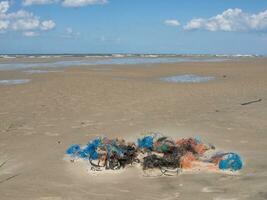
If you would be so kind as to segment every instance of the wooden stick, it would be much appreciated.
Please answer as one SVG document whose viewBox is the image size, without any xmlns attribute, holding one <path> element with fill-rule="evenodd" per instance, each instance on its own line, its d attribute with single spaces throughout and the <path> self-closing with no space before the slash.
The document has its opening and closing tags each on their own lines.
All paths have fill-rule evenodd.
<svg viewBox="0 0 267 200">
<path fill-rule="evenodd" d="M 4 162 L 0 164 L 0 168 L 4 166 L 7 162 L 8 161 L 4 161 Z"/>
<path fill-rule="evenodd" d="M 242 106 L 247 105 L 254 103 L 261 102 L 262 100 L 263 99 L 260 99 L 256 100 L 243 103 L 241 103 Z"/>
<path fill-rule="evenodd" d="M 0 179 L 0 184 L 5 182 L 16 177 L 20 175 L 21 174 L 17 174 L 13 175 L 5 179 L 1 180 Z"/>
</svg>

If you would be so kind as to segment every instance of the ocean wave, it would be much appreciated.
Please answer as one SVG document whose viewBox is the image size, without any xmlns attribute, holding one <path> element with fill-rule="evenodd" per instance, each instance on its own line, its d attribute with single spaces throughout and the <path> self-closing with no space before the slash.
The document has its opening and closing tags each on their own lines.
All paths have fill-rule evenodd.
<svg viewBox="0 0 267 200">
<path fill-rule="evenodd" d="M 246 57 L 251 58 L 262 57 L 260 55 L 252 54 L 217 54 L 213 56 L 218 57 L 222 57 L 235 58 L 239 58 Z"/>
<path fill-rule="evenodd" d="M 142 54 L 144 55 L 140 55 L 140 57 L 147 58 L 156 58 L 160 57 L 160 55 L 152 54 Z"/>
<path fill-rule="evenodd" d="M 261 55 L 253 54 L 131 54 L 127 53 L 129 54 L 46 54 L 16 54 L 12 55 L 14 54 L 7 55 L 9 54 L 4 54 L 0 55 L 0 58 L 62 58 L 66 57 L 81 58 L 81 57 L 88 58 L 134 58 L 132 57 L 139 58 L 166 58 L 170 57 L 185 58 L 202 58 L 223 57 L 227 58 L 246 57 L 262 57 Z"/>
<path fill-rule="evenodd" d="M 16 58 L 16 56 L 4 55 L 0 55 L 0 58 L 11 59 L 12 58 Z"/>
<path fill-rule="evenodd" d="M 126 54 L 112 54 L 112 57 L 117 58 L 123 58 L 127 56 Z"/>
</svg>

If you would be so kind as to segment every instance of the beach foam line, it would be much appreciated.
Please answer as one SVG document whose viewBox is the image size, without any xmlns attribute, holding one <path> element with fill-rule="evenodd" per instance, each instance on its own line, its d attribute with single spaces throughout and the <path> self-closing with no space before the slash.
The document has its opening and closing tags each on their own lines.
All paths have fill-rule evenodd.
<svg viewBox="0 0 267 200">
<path fill-rule="evenodd" d="M 31 81 L 30 79 L 18 79 L 14 80 L 0 80 L 0 85 L 12 85 L 23 84 L 27 83 Z"/>
<path fill-rule="evenodd" d="M 186 74 L 182 75 L 179 75 L 166 77 L 160 78 L 160 80 L 165 82 L 180 83 L 198 83 L 211 81 L 215 79 L 215 77 L 211 76 L 202 76 L 191 74 Z"/>
</svg>

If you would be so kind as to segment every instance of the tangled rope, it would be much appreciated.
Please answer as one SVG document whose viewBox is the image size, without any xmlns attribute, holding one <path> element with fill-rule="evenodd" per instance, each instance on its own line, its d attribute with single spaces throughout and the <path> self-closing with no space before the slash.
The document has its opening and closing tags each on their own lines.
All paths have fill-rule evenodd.
<svg viewBox="0 0 267 200">
<path fill-rule="evenodd" d="M 113 170 L 118 170 L 127 166 L 136 164 L 140 164 L 144 171 L 157 169 L 161 172 L 160 176 L 164 175 L 169 176 L 177 174 L 183 169 L 192 168 L 194 163 L 199 162 L 208 163 L 221 170 L 230 170 L 234 171 L 242 169 L 243 164 L 239 155 L 234 153 L 222 153 L 218 152 L 207 158 L 205 154 L 208 150 L 214 150 L 215 146 L 204 144 L 199 138 L 187 138 L 176 140 L 157 134 L 151 134 L 138 139 L 136 143 L 127 143 L 122 139 L 111 139 L 104 137 L 97 138 L 89 142 L 86 146 L 82 147 L 76 144 L 69 147 L 66 152 L 73 160 L 80 159 L 88 160 L 90 166 L 92 171 Z"/>
</svg>

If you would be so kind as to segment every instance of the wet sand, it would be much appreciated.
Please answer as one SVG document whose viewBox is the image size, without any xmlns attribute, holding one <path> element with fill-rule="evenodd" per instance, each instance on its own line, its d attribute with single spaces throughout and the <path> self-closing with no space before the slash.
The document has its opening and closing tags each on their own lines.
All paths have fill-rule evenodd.
<svg viewBox="0 0 267 200">
<path fill-rule="evenodd" d="M 98 66 L 67 68 L 58 72 L 30 74 L 20 71 L 0 71 L 0 79 L 32 79 L 29 83 L 17 85 L 0 85 L 0 200 L 25 199 L 29 200 L 96 199 L 198 199 L 226 200 L 241 199 L 267 199 L 267 163 L 266 159 L 267 145 L 267 59 L 260 58 L 220 62 L 163 64 L 124 66 Z M 99 135 L 105 135 L 111 137 L 122 137 L 132 140 L 136 138 L 144 131 L 158 131 L 175 138 L 191 136 L 199 136 L 205 141 L 212 143 L 219 149 L 241 153 L 246 165 L 239 175 L 234 176 L 222 174 L 183 174 L 176 177 L 144 178 L 140 172 L 132 168 L 118 174 L 110 174 L 99 176 L 91 176 L 87 174 L 86 169 L 77 163 L 70 163 L 63 160 L 65 150 L 70 144 L 77 143 L 84 144 L 91 139 Z M 204 83 L 194 83 L 178 84 L 159 81 L 160 77 L 171 76 L 180 74 L 192 74 L 216 77 L 216 80 Z M 239 104 L 249 101 L 260 99 L 261 97 L 261 102 L 243 106 Z"/>
</svg>

